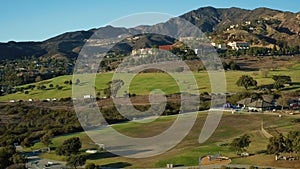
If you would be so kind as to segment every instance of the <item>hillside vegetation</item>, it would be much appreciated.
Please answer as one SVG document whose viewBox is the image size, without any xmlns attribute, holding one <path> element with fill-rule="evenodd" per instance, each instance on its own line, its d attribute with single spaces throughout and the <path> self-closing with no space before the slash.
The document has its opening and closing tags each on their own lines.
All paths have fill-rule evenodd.
<svg viewBox="0 0 300 169">
<path fill-rule="evenodd" d="M 39 86 L 44 86 L 47 88 L 39 89 L 37 88 L 24 90 L 23 92 L 19 92 L 12 94 L 5 95 L 0 97 L 0 101 L 8 101 L 13 99 L 18 100 L 22 100 L 26 101 L 29 99 L 38 100 L 42 100 L 50 98 L 63 98 L 72 97 L 72 85 L 64 83 L 67 81 L 72 80 L 72 76 L 61 76 L 56 78 L 18 87 L 19 88 L 23 87 L 24 89 L 30 85 Z M 268 71 L 267 77 L 263 76 L 261 71 L 226 71 L 227 92 L 231 92 L 235 93 L 245 91 L 244 88 L 237 87 L 236 83 L 241 75 L 249 75 L 253 77 L 258 83 L 258 88 L 267 86 L 271 85 L 275 82 L 272 78 L 273 75 L 284 75 L 291 76 L 292 81 L 295 85 L 286 87 L 285 90 L 298 90 L 300 87 L 299 83 L 300 81 L 300 76 L 299 78 L 300 70 L 296 65 L 293 69 L 289 69 L 271 70 Z M 177 84 L 172 77 L 165 73 L 141 73 L 136 76 L 133 80 L 130 85 L 130 89 L 129 93 L 139 95 L 145 95 L 149 94 L 152 90 L 157 89 L 161 89 L 167 94 L 172 94 L 180 92 Z M 193 72 L 199 88 L 195 87 L 194 90 L 199 90 L 199 93 L 207 92 L 211 92 L 211 88 L 208 75 L 206 71 Z M 96 94 L 98 93 L 97 97 L 105 97 L 104 89 L 108 87 L 107 83 L 112 80 L 113 73 L 106 73 L 104 74 L 97 74 L 95 86 L 96 86 Z M 80 81 L 80 87 L 84 88 L 85 81 Z M 57 85 L 61 87 L 57 89 Z M 48 87 L 51 85 L 52 87 Z"/>
</svg>

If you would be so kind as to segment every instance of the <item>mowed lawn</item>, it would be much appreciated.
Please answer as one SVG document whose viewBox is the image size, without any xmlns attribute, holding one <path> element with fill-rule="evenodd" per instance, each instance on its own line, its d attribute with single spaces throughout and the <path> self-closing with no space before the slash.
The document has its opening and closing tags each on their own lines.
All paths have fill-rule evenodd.
<svg viewBox="0 0 300 169">
<path fill-rule="evenodd" d="M 233 114 L 225 113 L 215 133 L 205 143 L 201 144 L 198 143 L 198 138 L 207 115 L 207 113 L 199 113 L 195 124 L 189 134 L 184 138 L 182 142 L 170 150 L 163 154 L 152 157 L 140 159 L 127 158 L 116 156 L 107 152 L 103 152 L 88 156 L 87 162 L 92 162 L 103 166 L 114 167 L 131 167 L 135 168 L 156 167 L 165 167 L 169 162 L 177 166 L 194 166 L 198 165 L 199 156 L 212 155 L 220 153 L 231 158 L 233 164 L 243 164 L 287 167 L 300 168 L 300 161 L 275 161 L 274 156 L 265 154 L 265 152 L 268 140 L 265 138 L 260 130 L 262 119 L 264 122 L 266 128 L 271 128 L 285 133 L 290 126 L 294 130 L 300 130 L 300 124 L 292 122 L 295 117 L 282 117 L 259 114 L 255 115 L 237 114 Z M 123 134 L 134 137 L 150 137 L 159 134 L 165 130 L 176 120 L 176 116 L 171 116 L 167 117 L 162 117 L 150 123 L 138 123 L 132 122 L 114 125 L 114 128 Z M 228 146 L 221 146 L 221 144 L 228 144 L 235 138 L 244 134 L 249 134 L 252 142 L 248 150 L 253 156 L 241 158 L 236 155 L 235 152 L 231 151 Z M 83 143 L 83 150 L 91 148 L 95 148 L 95 146 L 85 133 L 77 133 L 73 134 L 54 138 L 52 148 L 54 149 L 66 139 L 75 136 L 80 137 Z M 56 156 L 53 150 L 52 152 L 43 154 L 41 157 L 59 160 L 65 160 L 65 157 Z M 34 145 L 33 149 L 43 147 L 42 143 L 38 143 Z"/>
<path fill-rule="evenodd" d="M 64 84 L 65 81 L 72 80 L 73 77 L 71 76 L 62 76 L 40 82 L 38 82 L 42 85 L 44 85 L 48 88 L 44 90 L 34 88 L 34 90 L 29 89 L 29 94 L 18 92 L 14 94 L 5 95 L 0 97 L 0 101 L 6 101 L 14 99 L 17 100 L 29 100 L 27 99 L 41 100 L 49 98 L 61 98 L 72 97 L 72 85 Z M 169 75 L 165 73 L 142 73 L 135 76 L 131 82 L 129 88 L 129 93 L 134 93 L 138 95 L 144 95 L 149 94 L 152 90 L 159 89 L 167 94 L 178 93 L 180 90 L 176 81 L 176 80 Z M 267 77 L 263 77 L 259 71 L 226 71 L 225 75 L 226 79 L 227 92 L 238 92 L 245 91 L 245 89 L 236 85 L 236 82 L 240 76 L 245 75 L 249 75 L 258 81 L 258 86 L 272 85 L 275 82 L 271 79 L 273 75 L 287 75 L 292 77 L 292 81 L 296 83 L 295 85 L 287 87 L 285 90 L 293 90 L 300 89 L 300 69 L 296 67 L 292 69 L 286 69 L 271 71 L 270 70 Z M 178 78 L 180 79 L 178 83 L 185 87 L 184 91 L 185 90 L 201 92 L 211 92 L 211 88 L 210 79 L 207 72 L 203 71 L 201 72 L 194 72 L 194 76 L 197 83 L 198 84 L 194 84 L 186 75 L 182 74 Z M 104 74 L 97 74 L 95 81 L 95 85 L 91 85 L 96 88 L 96 92 L 100 92 L 100 97 L 104 97 L 103 89 L 108 87 L 107 83 L 113 79 L 113 73 L 106 73 Z M 81 82 L 78 86 L 78 91 L 80 91 L 82 95 L 87 94 L 86 86 L 87 82 L 84 77 L 81 77 Z M 59 90 L 54 87 L 57 85 L 64 87 L 60 90 Z M 211 72 L 211 78 L 217 78 L 214 76 L 216 72 Z M 53 84 L 53 88 L 48 87 L 51 84 Z M 39 83 L 33 83 L 37 86 Z M 221 83 L 216 85 L 225 85 Z"/>
</svg>

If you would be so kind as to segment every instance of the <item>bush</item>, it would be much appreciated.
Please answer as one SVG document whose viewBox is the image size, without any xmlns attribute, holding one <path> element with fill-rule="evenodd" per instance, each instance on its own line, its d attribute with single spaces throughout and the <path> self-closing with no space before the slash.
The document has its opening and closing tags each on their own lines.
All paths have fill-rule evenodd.
<svg viewBox="0 0 300 169">
<path fill-rule="evenodd" d="M 65 83 L 63 84 L 69 84 L 69 81 L 67 80 L 63 82 Z"/>
<path fill-rule="evenodd" d="M 69 156 L 73 154 L 77 154 L 82 145 L 80 139 L 78 137 L 75 137 L 68 139 L 63 142 L 63 144 L 57 147 L 56 152 L 57 155 L 62 155 Z"/>
<path fill-rule="evenodd" d="M 99 167 L 97 166 L 93 163 L 89 163 L 85 165 L 85 169 L 95 169 Z"/>
</svg>

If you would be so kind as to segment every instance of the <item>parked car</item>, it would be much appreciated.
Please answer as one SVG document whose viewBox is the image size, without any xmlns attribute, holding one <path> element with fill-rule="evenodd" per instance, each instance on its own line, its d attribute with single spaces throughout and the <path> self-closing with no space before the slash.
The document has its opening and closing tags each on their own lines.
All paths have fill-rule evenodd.
<svg viewBox="0 0 300 169">
<path fill-rule="evenodd" d="M 248 157 L 249 155 L 249 153 L 245 152 L 244 152 L 239 155 L 242 157 Z"/>
</svg>

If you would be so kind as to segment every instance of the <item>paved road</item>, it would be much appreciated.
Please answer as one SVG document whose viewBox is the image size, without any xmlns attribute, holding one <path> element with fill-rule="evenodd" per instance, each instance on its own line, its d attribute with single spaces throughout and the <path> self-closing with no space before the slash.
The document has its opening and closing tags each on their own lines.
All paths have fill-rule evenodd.
<svg viewBox="0 0 300 169">
<path fill-rule="evenodd" d="M 201 166 L 197 166 L 181 167 L 174 167 L 174 169 L 219 169 L 223 166 L 225 166 L 233 168 L 245 168 L 247 169 L 255 165 L 246 165 L 234 164 L 231 164 L 227 165 L 213 165 Z M 270 169 L 292 169 L 290 168 L 280 168 L 276 167 L 262 166 L 254 166 L 256 167 Z M 117 168 L 101 167 L 101 169 L 119 169 Z M 165 168 L 143 168 L 146 169 L 167 169 Z"/>
<path fill-rule="evenodd" d="M 36 156 L 31 156 L 30 158 L 29 156 L 29 161 L 26 165 L 27 168 L 30 169 L 64 169 L 66 168 L 66 164 L 65 162 L 57 161 L 46 159 L 41 159 L 40 157 Z M 52 162 L 53 164 L 53 165 L 46 167 L 45 165 L 49 163 L 47 162 Z"/>
</svg>

